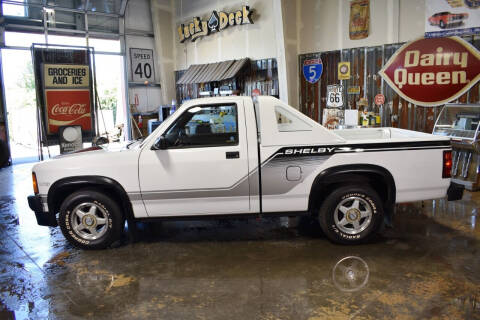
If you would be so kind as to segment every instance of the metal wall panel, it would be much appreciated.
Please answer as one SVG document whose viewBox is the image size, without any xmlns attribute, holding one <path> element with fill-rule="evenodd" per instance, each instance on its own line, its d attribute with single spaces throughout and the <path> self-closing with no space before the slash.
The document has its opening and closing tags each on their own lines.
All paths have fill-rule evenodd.
<svg viewBox="0 0 480 320">
<path fill-rule="evenodd" d="M 379 46 L 356 48 L 325 52 L 310 53 L 299 55 L 300 111 L 317 121 L 321 122 L 321 117 L 323 110 L 326 106 L 326 86 L 333 84 L 342 84 L 344 88 L 344 109 L 358 109 L 358 101 L 361 96 L 367 99 L 369 110 L 378 110 L 382 118 L 382 126 L 389 126 L 431 133 L 437 116 L 439 112 L 439 107 L 426 107 L 414 105 L 401 98 L 377 73 L 388 60 L 404 43 Z M 314 84 L 307 82 L 303 75 L 302 67 L 304 60 L 321 57 L 323 64 L 323 73 L 319 81 Z M 480 83 L 479 82 L 457 100 L 462 103 L 480 103 Z M 349 80 L 339 81 L 337 75 L 337 67 L 339 61 L 349 61 L 351 65 L 351 76 Z M 379 93 L 385 94 L 385 103 L 383 107 L 379 108 L 374 105 L 374 96 Z M 471 36 L 463 39 L 473 44 L 476 48 L 480 48 L 480 38 Z M 360 95 L 348 94 L 348 89 L 356 86 L 360 86 Z"/>
</svg>

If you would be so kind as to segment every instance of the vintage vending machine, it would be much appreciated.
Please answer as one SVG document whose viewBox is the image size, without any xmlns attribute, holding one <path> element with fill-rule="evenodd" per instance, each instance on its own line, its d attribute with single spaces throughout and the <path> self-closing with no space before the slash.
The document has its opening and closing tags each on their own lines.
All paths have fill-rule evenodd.
<svg viewBox="0 0 480 320">
<path fill-rule="evenodd" d="M 457 183 L 464 185 L 467 190 L 476 191 L 480 189 L 480 181 L 479 177 L 480 171 L 480 143 L 478 134 L 480 119 L 480 104 L 446 104 L 439 114 L 434 127 L 433 134 L 451 137 L 452 141 L 452 158 L 453 162 L 452 171 L 452 180 Z"/>
</svg>

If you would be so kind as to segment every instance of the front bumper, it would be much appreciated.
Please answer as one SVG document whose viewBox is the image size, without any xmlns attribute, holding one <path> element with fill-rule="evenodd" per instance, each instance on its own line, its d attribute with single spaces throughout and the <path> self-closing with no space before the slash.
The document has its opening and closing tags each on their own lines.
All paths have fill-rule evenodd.
<svg viewBox="0 0 480 320">
<path fill-rule="evenodd" d="M 44 207 L 42 202 L 42 198 L 38 195 L 31 195 L 33 196 L 28 196 L 28 203 L 30 208 L 34 211 L 38 225 L 45 226 L 50 226 L 54 227 L 58 226 L 55 214 L 50 213 L 44 211 Z"/>
<path fill-rule="evenodd" d="M 464 186 L 460 184 L 454 183 L 456 182 L 451 182 L 451 183 L 447 191 L 447 200 L 450 201 L 461 200 L 463 196 L 464 188 Z"/>
</svg>

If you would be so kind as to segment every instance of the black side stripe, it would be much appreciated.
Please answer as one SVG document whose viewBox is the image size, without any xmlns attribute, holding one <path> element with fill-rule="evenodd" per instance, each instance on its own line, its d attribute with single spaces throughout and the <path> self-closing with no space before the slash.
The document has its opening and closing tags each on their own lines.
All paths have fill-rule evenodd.
<svg viewBox="0 0 480 320">
<path fill-rule="evenodd" d="M 439 141 L 422 141 L 400 142 L 373 143 L 365 144 L 348 144 L 326 145 L 303 146 L 287 147 L 283 147 L 263 162 L 265 163 L 275 158 L 311 156 L 320 156 L 331 155 L 339 153 L 377 152 L 398 151 L 414 150 L 437 149 L 447 149 L 451 148 L 451 144 L 449 140 L 443 140 Z"/>
</svg>

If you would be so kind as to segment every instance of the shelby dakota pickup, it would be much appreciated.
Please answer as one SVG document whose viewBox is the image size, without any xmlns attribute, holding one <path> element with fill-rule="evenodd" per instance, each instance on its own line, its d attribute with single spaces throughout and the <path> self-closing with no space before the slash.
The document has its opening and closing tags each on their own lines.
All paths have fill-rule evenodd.
<svg viewBox="0 0 480 320">
<path fill-rule="evenodd" d="M 87 249 L 106 248 L 120 239 L 126 220 L 130 223 L 141 220 L 168 218 L 243 217 L 273 215 L 282 216 L 309 215 L 318 220 L 325 235 L 333 242 L 347 244 L 363 242 L 377 232 L 391 217 L 396 203 L 447 197 L 451 200 L 461 199 L 464 188 L 449 181 L 452 163 L 450 139 L 443 137 L 395 128 L 372 128 L 330 131 L 274 97 L 261 96 L 254 100 L 249 97 L 232 96 L 189 100 L 143 141 L 97 147 L 61 156 L 35 165 L 32 172 L 35 195 L 28 197 L 29 205 L 35 213 L 38 224 L 48 226 L 60 226 L 65 237 L 76 246 Z"/>
</svg>

